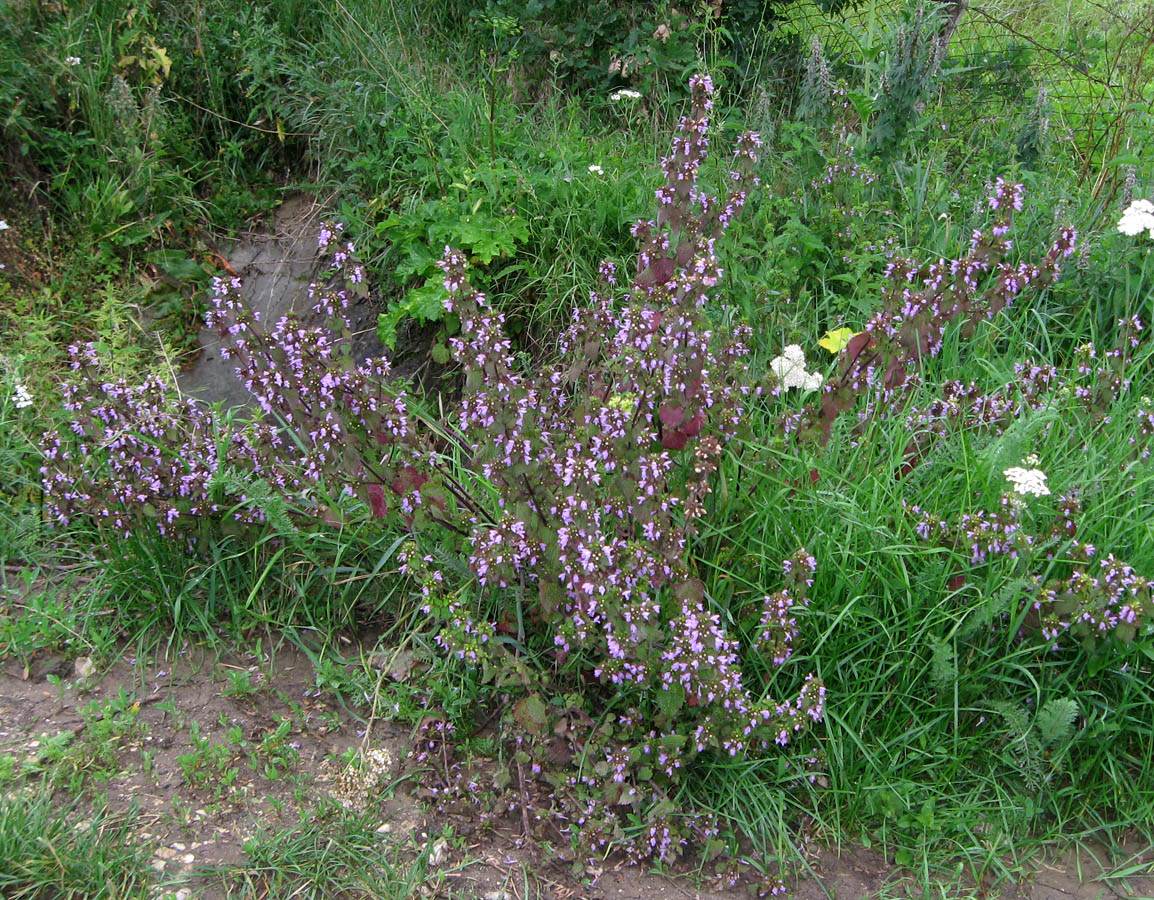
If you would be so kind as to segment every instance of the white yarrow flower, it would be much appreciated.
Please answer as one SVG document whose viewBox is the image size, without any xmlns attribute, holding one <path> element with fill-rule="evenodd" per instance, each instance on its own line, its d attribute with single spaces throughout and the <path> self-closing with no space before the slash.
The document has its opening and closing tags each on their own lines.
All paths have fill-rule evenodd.
<svg viewBox="0 0 1154 900">
<path fill-rule="evenodd" d="M 1154 240 L 1154 203 L 1148 200 L 1141 199 L 1133 201 L 1123 213 L 1117 227 L 1120 232 L 1129 236 L 1134 236 L 1146 230 Z"/>
<path fill-rule="evenodd" d="M 616 102 L 623 99 L 634 100 L 640 99 L 642 95 L 637 91 L 629 89 L 619 89 L 609 95 L 609 100 Z"/>
<path fill-rule="evenodd" d="M 803 351 L 799 345 L 793 344 L 785 347 L 781 355 L 773 359 L 770 364 L 770 368 L 781 381 L 785 390 L 796 388 L 808 391 L 820 388 L 824 377 L 819 373 L 811 373 L 806 371 L 806 364 Z"/>
<path fill-rule="evenodd" d="M 29 407 L 33 405 L 33 399 L 27 388 L 22 383 L 16 383 L 14 386 L 13 400 L 16 408 L 21 409 Z"/>
<path fill-rule="evenodd" d="M 600 165 L 594 164 L 588 165 L 588 171 L 593 174 L 598 175 L 604 175 L 604 170 Z"/>
<path fill-rule="evenodd" d="M 1012 467 L 1004 470 L 1004 474 L 1016 493 L 1022 495 L 1045 496 L 1051 493 L 1046 482 L 1047 478 L 1046 474 L 1038 469 L 1027 469 L 1020 467 Z"/>
<path fill-rule="evenodd" d="M 69 56 L 64 59 L 65 64 L 71 67 L 74 67 L 80 64 L 81 62 L 80 58 L 75 56 Z"/>
</svg>

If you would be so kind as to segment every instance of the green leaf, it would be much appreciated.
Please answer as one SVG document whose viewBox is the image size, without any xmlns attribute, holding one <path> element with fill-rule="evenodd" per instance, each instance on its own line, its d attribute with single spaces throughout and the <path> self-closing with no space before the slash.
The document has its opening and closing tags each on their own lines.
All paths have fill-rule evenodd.
<svg viewBox="0 0 1154 900">
<path fill-rule="evenodd" d="M 394 269 L 394 275 L 400 283 L 413 276 L 427 277 L 435 273 L 435 264 L 438 258 L 425 244 L 410 244 L 407 248 L 407 259 L 397 264 Z"/>
<path fill-rule="evenodd" d="M 513 713 L 514 719 L 523 729 L 531 734 L 540 736 L 546 732 L 548 727 L 547 709 L 539 694 L 535 693 L 518 701 L 514 706 Z"/>
<path fill-rule="evenodd" d="M 675 717 L 685 703 L 685 691 L 683 686 L 675 682 L 669 690 L 660 690 L 657 694 L 656 701 L 658 708 L 663 715 L 671 719 Z"/>
<path fill-rule="evenodd" d="M 146 254 L 147 261 L 155 265 L 175 280 L 182 282 L 192 281 L 196 282 L 207 281 L 209 273 L 203 266 L 185 252 L 177 250 L 156 250 Z"/>
<path fill-rule="evenodd" d="M 1074 724 L 1079 711 L 1078 703 L 1071 698 L 1054 698 L 1047 702 L 1038 713 L 1035 724 L 1041 746 L 1046 747 L 1063 745 L 1071 739 L 1074 733 Z"/>
<path fill-rule="evenodd" d="M 396 350 L 397 324 L 408 312 L 402 304 L 396 304 L 386 312 L 380 314 L 378 318 L 377 331 L 378 338 L 391 350 Z"/>
</svg>

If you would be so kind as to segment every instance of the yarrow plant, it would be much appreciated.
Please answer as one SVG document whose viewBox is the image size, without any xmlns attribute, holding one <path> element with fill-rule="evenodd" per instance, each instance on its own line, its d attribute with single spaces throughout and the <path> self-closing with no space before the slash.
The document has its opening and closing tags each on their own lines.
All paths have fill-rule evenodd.
<svg viewBox="0 0 1154 900">
<path fill-rule="evenodd" d="M 1021 496 L 1047 497 L 1050 493 L 1045 472 L 1036 468 L 1010 467 L 1003 471 L 1007 480 L 1012 486 L 1015 493 Z M 1035 466 L 1037 462 L 1036 456 L 1032 462 Z M 1031 461 L 1026 459 L 1027 464 Z"/>
<path fill-rule="evenodd" d="M 1154 203 L 1143 198 L 1132 202 L 1123 213 L 1117 225 L 1119 233 L 1130 236 L 1136 236 L 1146 231 L 1151 239 L 1154 239 Z"/>
<path fill-rule="evenodd" d="M 18 382 L 14 384 L 12 400 L 16 409 L 21 409 L 30 408 L 33 404 L 33 399 L 31 393 L 24 384 Z"/>
<path fill-rule="evenodd" d="M 1024 633 L 1059 651 L 1068 635 L 1092 651 L 1108 638 L 1130 644 L 1154 612 L 1150 580 L 1111 554 L 1101 555 L 1096 547 L 1080 538 L 1079 520 L 1083 513 L 1083 490 L 1075 485 L 1054 496 L 1038 455 L 1028 454 L 1020 463 L 1003 471 L 1008 487 L 995 509 L 978 509 L 947 520 L 919 506 L 902 502 L 920 539 L 962 552 L 971 568 L 1007 560 L 1025 579 L 1029 609 Z M 931 438 L 914 441 L 919 450 L 956 430 L 1001 435 L 1019 418 L 1062 404 L 1093 433 L 1111 423 L 1116 404 L 1127 401 L 1132 354 L 1138 346 L 1143 322 L 1134 317 L 1118 322 L 1119 346 L 1101 352 L 1090 343 L 1077 349 L 1070 374 L 1028 362 L 1017 364 L 1015 381 L 984 393 L 973 384 L 945 383 L 942 397 L 927 408 L 907 410 L 906 427 Z M 1142 464 L 1149 460 L 1154 436 L 1148 405 L 1138 405 L 1129 438 L 1131 463 Z M 1070 573 L 1055 578 L 1053 571 Z"/>
<path fill-rule="evenodd" d="M 804 352 L 800 346 L 796 344 L 786 345 L 780 356 L 774 358 L 770 363 L 770 368 L 780 381 L 782 390 L 788 391 L 793 388 L 799 388 L 804 391 L 815 390 L 820 388 L 825 376 L 817 372 L 811 373 L 806 371 L 806 363 Z"/>
</svg>

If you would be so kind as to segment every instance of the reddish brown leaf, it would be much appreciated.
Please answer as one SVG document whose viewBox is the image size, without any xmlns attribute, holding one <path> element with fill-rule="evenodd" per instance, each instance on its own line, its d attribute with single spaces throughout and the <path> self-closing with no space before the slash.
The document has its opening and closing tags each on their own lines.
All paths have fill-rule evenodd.
<svg viewBox="0 0 1154 900">
<path fill-rule="evenodd" d="M 384 493 L 383 485 L 376 483 L 372 483 L 367 486 L 367 491 L 373 516 L 377 518 L 382 518 L 386 516 L 387 512 L 387 504 Z"/>
<path fill-rule="evenodd" d="M 662 424 L 667 428 L 675 428 L 682 423 L 684 416 L 684 409 L 667 404 L 664 404 L 659 411 L 659 417 Z"/>
<path fill-rule="evenodd" d="M 688 437 L 694 437 L 699 434 L 705 421 L 705 416 L 703 411 L 698 411 L 691 419 L 680 426 L 677 430 L 684 435 Z"/>
<path fill-rule="evenodd" d="M 862 332 L 855 335 L 849 340 L 843 352 L 846 363 L 847 372 L 861 355 L 864 352 L 873 345 L 873 335 L 869 332 Z"/>
</svg>

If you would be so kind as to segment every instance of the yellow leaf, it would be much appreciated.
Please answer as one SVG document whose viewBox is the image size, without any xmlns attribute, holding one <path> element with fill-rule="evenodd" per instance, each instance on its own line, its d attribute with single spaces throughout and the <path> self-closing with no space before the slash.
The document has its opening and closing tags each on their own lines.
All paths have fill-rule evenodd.
<svg viewBox="0 0 1154 900">
<path fill-rule="evenodd" d="M 172 64 L 172 61 L 167 52 L 165 47 L 160 47 L 153 44 L 153 52 L 165 78 L 169 76 Z"/>
<path fill-rule="evenodd" d="M 818 341 L 820 346 L 835 355 L 839 353 L 847 346 L 850 341 L 857 334 L 848 328 L 845 327 L 827 332 L 826 336 Z"/>
</svg>

